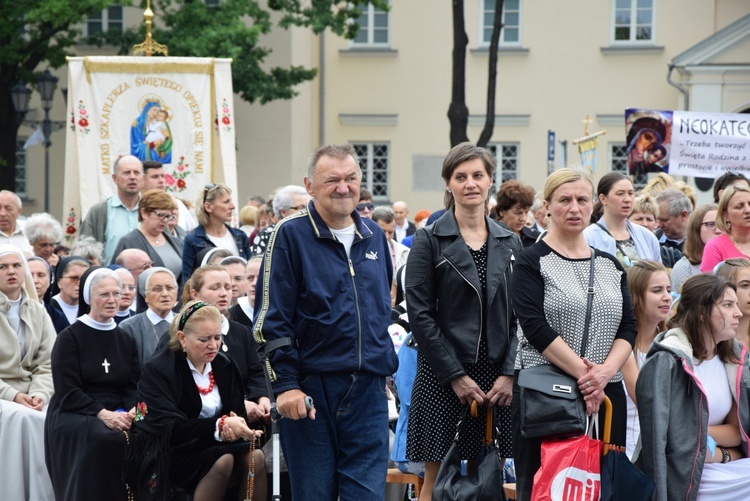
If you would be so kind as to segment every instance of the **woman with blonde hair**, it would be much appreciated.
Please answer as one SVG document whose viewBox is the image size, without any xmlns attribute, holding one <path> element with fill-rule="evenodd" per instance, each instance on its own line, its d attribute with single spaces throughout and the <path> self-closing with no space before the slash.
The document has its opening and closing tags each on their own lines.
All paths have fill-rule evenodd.
<svg viewBox="0 0 750 501">
<path fill-rule="evenodd" d="M 730 258 L 741 257 L 750 258 L 750 187 L 740 184 L 735 184 L 725 189 L 721 197 L 717 210 L 716 225 L 724 234 L 720 235 L 706 243 L 703 253 L 700 269 L 701 272 L 710 272 L 720 262 Z"/>
<path fill-rule="evenodd" d="M 527 501 L 531 498 L 534 476 L 540 466 L 541 438 L 524 438 L 521 431 L 522 397 L 519 385 L 519 376 L 524 369 L 549 363 L 576 379 L 585 402 L 587 414 L 597 413 L 605 393 L 613 403 L 612 443 L 625 443 L 626 427 L 626 404 L 620 369 L 631 354 L 636 335 L 636 323 L 623 267 L 612 254 L 589 247 L 583 233 L 589 221 L 593 207 L 594 188 L 590 176 L 584 172 L 566 168 L 556 171 L 547 178 L 544 189 L 545 207 L 550 215 L 549 231 L 539 242 L 523 251 L 517 260 L 511 280 L 512 302 L 519 324 L 512 403 L 513 447 L 517 479 L 517 499 Z M 589 285 L 593 277 L 593 288 L 590 321 L 586 323 Z M 580 353 L 586 325 L 588 325 L 588 340 L 585 351 Z"/>
<path fill-rule="evenodd" d="M 637 331 L 635 344 L 632 354 L 628 359 L 622 369 L 627 399 L 627 433 L 625 445 L 628 456 L 632 456 L 640 431 L 638 416 L 635 400 L 635 386 L 639 371 L 645 361 L 647 354 L 656 335 L 666 329 L 666 322 L 669 316 L 672 301 L 670 279 L 666 269 L 662 264 L 653 261 L 643 260 L 633 264 L 627 271 L 627 280 L 637 324 Z"/>
<path fill-rule="evenodd" d="M 210 184 L 206 185 L 197 201 L 195 211 L 199 225 L 185 236 L 182 257 L 182 273 L 181 278 L 184 283 L 199 265 L 196 261 L 196 256 L 202 249 L 212 247 L 225 248 L 234 254 L 248 260 L 251 256 L 250 244 L 247 234 L 243 231 L 230 226 L 235 205 L 232 199 L 232 190 L 225 184 Z"/>
<path fill-rule="evenodd" d="M 738 300 L 738 305 L 742 314 L 737 331 L 736 339 L 746 347 L 750 347 L 750 260 L 743 258 L 732 258 L 723 262 L 719 267 L 715 274 L 726 279 L 735 286 Z"/>
<path fill-rule="evenodd" d="M 705 246 L 708 241 L 721 234 L 716 222 L 717 210 L 717 204 L 706 204 L 697 207 L 690 216 L 687 223 L 685 243 L 683 249 L 683 256 L 672 268 L 671 276 L 672 290 L 679 292 L 681 285 L 687 278 L 701 272 L 700 267 Z"/>
<path fill-rule="evenodd" d="M 221 352 L 222 339 L 221 328 L 223 316 L 217 308 L 201 301 L 190 301 L 173 320 L 169 329 L 169 345 L 159 349 L 145 365 L 138 389 L 137 420 L 132 437 L 129 454 L 140 481 L 138 486 L 142 499 L 164 499 L 172 485 L 181 487 L 196 500 L 246 500 L 250 442 L 262 433 L 250 428 L 243 400 L 243 385 L 232 359 Z M 260 500 L 266 497 L 264 458 L 261 450 L 254 450 L 255 484 L 252 500 Z"/>
<path fill-rule="evenodd" d="M 659 214 L 659 207 L 654 198 L 648 195 L 638 195 L 633 202 L 633 208 L 631 214 L 628 218 L 631 223 L 639 225 L 653 232 L 656 227 L 656 220 Z"/>
</svg>

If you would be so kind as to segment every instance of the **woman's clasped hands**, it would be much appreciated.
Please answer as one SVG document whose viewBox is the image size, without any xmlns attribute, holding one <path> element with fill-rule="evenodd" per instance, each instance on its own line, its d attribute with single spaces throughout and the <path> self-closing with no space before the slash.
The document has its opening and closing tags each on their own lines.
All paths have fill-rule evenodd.
<svg viewBox="0 0 750 501">
<path fill-rule="evenodd" d="M 258 437 L 262 434 L 262 430 L 254 430 L 249 428 L 244 418 L 238 416 L 235 412 L 231 412 L 229 416 L 222 418 L 220 434 L 222 441 L 227 442 L 233 442 L 239 439 L 249 440 L 253 438 Z"/>
<path fill-rule="evenodd" d="M 586 358 L 582 358 L 587 370 L 586 374 L 578 379 L 579 389 L 583 395 L 586 403 L 588 415 L 598 412 L 605 395 L 604 389 L 614 375 L 606 366 L 594 363 Z"/>
</svg>

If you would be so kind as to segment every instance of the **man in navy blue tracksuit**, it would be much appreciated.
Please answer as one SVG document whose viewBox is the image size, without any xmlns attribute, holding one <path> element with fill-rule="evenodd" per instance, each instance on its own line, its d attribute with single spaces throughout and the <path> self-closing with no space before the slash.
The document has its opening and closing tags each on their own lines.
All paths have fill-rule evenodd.
<svg viewBox="0 0 750 501">
<path fill-rule="evenodd" d="M 396 371 L 398 363 L 387 329 L 390 322 L 390 289 L 392 274 L 390 253 L 384 233 L 376 223 L 360 217 L 356 210 L 359 199 L 361 173 L 356 155 L 351 146 L 323 146 L 311 158 L 304 184 L 312 199 L 307 208 L 279 222 L 269 242 L 261 267 L 255 306 L 254 335 L 260 344 L 286 337 L 292 344 L 271 353 L 269 370 L 280 413 L 288 419 L 282 420 L 281 440 L 291 480 L 293 499 L 337 500 L 346 501 L 382 500 L 384 493 L 388 454 L 388 418 L 385 378 Z M 308 413 L 304 401 L 306 396 L 313 397 L 315 408 Z"/>
</svg>

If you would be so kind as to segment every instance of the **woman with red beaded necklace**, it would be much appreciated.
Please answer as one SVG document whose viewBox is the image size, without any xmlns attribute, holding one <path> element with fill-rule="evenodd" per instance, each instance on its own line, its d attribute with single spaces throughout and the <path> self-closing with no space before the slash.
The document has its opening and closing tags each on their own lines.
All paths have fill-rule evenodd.
<svg viewBox="0 0 750 501">
<path fill-rule="evenodd" d="M 161 499 L 172 485 L 192 494 L 195 501 L 214 499 L 245 499 L 248 473 L 250 441 L 262 433 L 248 427 L 242 380 L 236 367 L 230 359 L 220 351 L 222 315 L 217 308 L 199 301 L 190 301 L 172 321 L 169 346 L 160 348 L 144 366 L 139 388 L 136 418 L 129 457 L 138 473 L 140 499 Z M 254 478 L 265 479 L 262 451 L 252 453 L 255 460 Z M 260 481 L 254 486 L 253 499 L 266 499 L 266 488 Z"/>
</svg>

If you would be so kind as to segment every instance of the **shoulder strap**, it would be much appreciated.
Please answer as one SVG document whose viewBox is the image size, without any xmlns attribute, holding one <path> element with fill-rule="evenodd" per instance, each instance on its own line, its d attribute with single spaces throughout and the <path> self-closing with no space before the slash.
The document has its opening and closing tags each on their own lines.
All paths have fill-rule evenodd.
<svg viewBox="0 0 750 501">
<path fill-rule="evenodd" d="M 616 247 L 620 252 L 623 256 L 627 257 L 627 255 L 623 249 L 620 243 L 604 226 L 597 222 L 598 223 L 593 223 L 596 225 L 600 228 L 611 237 L 612 237 L 615 242 Z"/>
<path fill-rule="evenodd" d="M 589 331 L 591 319 L 593 298 L 594 294 L 594 274 L 595 250 L 591 247 L 591 252 L 589 276 L 589 281 L 587 293 L 587 303 L 586 316 L 583 336 L 582 339 L 580 356 L 585 357 L 588 341 Z"/>
</svg>

